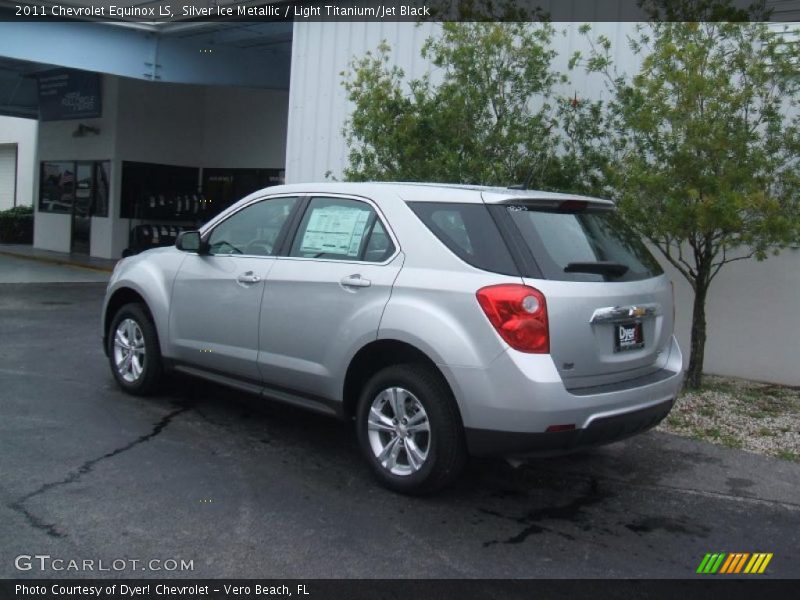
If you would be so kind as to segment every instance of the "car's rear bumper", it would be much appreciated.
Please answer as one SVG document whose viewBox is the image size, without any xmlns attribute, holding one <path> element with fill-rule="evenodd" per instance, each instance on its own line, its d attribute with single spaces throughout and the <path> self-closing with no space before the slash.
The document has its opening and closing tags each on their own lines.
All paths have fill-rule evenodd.
<svg viewBox="0 0 800 600">
<path fill-rule="evenodd" d="M 475 454 L 495 454 L 521 451 L 542 452 L 566 452 L 578 447 L 612 442 L 650 428 L 666 416 L 678 394 L 683 380 L 681 352 L 674 337 L 658 363 L 658 370 L 644 375 L 621 381 L 577 389 L 566 387 L 549 355 L 535 355 L 509 351 L 500 356 L 487 369 L 441 367 L 458 400 L 470 450 Z M 554 432 L 548 428 L 573 429 Z"/>
<path fill-rule="evenodd" d="M 468 448 L 471 454 L 477 456 L 527 454 L 555 454 L 566 453 L 583 448 L 601 445 L 624 439 L 645 431 L 655 426 L 668 415 L 673 405 L 674 400 L 667 400 L 644 408 L 611 416 L 595 419 L 585 428 L 566 431 L 525 433 L 469 428 L 465 429 Z"/>
</svg>

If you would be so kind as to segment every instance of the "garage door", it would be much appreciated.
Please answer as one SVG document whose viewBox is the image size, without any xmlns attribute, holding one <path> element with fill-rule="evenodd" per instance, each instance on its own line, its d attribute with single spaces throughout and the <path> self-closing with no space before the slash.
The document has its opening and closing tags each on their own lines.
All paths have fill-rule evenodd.
<svg viewBox="0 0 800 600">
<path fill-rule="evenodd" d="M 15 187 L 16 179 L 16 166 L 17 148 L 16 144 L 0 144 L 0 211 L 14 206 Z"/>
</svg>

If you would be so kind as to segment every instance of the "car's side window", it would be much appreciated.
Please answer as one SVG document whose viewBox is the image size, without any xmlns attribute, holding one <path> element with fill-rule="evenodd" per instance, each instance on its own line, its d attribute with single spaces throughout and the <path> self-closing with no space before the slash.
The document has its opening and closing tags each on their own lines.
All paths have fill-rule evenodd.
<svg viewBox="0 0 800 600">
<path fill-rule="evenodd" d="M 395 248 L 383 225 L 380 220 L 376 219 L 368 240 L 365 246 L 363 260 L 367 262 L 382 262 L 388 259 L 394 252 Z"/>
<path fill-rule="evenodd" d="M 294 239 L 290 253 L 291 257 L 318 258 L 353 261 L 382 262 L 390 257 L 394 252 L 395 247 L 372 206 L 365 202 L 350 199 L 315 197 L 310 201 Z"/>
<path fill-rule="evenodd" d="M 431 221 L 454 243 L 466 253 L 471 255 L 474 254 L 473 248 L 466 225 L 460 212 L 456 209 L 440 209 L 434 211 L 431 216 Z"/>
<path fill-rule="evenodd" d="M 208 240 L 210 255 L 235 255 L 268 256 L 274 255 L 277 250 L 275 246 L 278 237 L 297 201 L 297 197 L 283 197 L 264 200 L 240 210 L 214 228 Z"/>
<path fill-rule="evenodd" d="M 449 249 L 463 261 L 477 268 L 491 272 L 519 276 L 519 271 L 498 228 L 485 204 L 422 202 L 408 202 L 409 206 L 434 235 Z"/>
</svg>

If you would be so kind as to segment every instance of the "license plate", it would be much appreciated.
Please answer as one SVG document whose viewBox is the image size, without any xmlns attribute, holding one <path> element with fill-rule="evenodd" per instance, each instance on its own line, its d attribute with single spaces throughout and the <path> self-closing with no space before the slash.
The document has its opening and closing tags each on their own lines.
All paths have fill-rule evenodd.
<svg viewBox="0 0 800 600">
<path fill-rule="evenodd" d="M 615 352 L 632 350 L 644 347 L 643 329 L 641 322 L 631 322 L 629 323 L 619 323 L 614 325 L 615 339 Z"/>
</svg>

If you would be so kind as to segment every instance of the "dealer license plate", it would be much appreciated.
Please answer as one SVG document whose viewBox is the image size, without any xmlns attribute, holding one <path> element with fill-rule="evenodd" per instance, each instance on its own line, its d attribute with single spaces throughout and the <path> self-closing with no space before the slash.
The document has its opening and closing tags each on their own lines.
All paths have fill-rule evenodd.
<svg viewBox="0 0 800 600">
<path fill-rule="evenodd" d="M 615 352 L 627 351 L 637 349 L 644 347 L 643 329 L 641 322 L 616 323 L 614 327 L 615 341 Z"/>
</svg>

